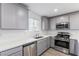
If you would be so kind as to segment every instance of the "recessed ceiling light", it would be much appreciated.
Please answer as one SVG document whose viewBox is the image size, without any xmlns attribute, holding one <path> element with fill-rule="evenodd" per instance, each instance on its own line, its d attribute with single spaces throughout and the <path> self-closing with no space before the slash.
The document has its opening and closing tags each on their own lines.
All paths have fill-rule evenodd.
<svg viewBox="0 0 79 59">
<path fill-rule="evenodd" d="M 54 9 L 54 12 L 58 12 L 58 9 Z"/>
</svg>

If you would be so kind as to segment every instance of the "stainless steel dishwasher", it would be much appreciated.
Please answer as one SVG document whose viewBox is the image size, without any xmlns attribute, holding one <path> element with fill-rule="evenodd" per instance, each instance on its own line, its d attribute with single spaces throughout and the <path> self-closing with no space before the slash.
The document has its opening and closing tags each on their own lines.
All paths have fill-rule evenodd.
<svg viewBox="0 0 79 59">
<path fill-rule="evenodd" d="M 26 45 L 23 46 L 23 55 L 26 56 L 36 56 L 37 54 L 36 42 Z"/>
</svg>

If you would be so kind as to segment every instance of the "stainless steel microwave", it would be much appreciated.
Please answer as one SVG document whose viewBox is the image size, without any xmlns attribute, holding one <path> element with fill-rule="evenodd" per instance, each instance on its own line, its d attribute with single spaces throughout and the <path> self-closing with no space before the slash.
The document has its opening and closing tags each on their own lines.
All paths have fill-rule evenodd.
<svg viewBox="0 0 79 59">
<path fill-rule="evenodd" d="M 68 22 L 66 23 L 57 23 L 56 25 L 56 29 L 69 29 L 69 23 Z"/>
</svg>

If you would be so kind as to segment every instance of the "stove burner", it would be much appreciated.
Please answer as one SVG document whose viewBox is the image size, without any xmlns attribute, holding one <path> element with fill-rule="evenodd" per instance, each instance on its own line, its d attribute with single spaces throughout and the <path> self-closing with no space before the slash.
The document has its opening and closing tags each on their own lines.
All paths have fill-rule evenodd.
<svg viewBox="0 0 79 59">
<path fill-rule="evenodd" d="M 56 38 L 60 38 L 69 39 L 70 35 L 68 33 L 64 32 L 59 32 L 56 36 Z"/>
</svg>

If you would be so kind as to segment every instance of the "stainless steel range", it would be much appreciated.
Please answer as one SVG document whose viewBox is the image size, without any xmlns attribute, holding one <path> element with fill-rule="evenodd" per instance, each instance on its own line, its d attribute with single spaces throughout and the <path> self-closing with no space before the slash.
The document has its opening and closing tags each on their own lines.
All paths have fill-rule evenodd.
<svg viewBox="0 0 79 59">
<path fill-rule="evenodd" d="M 55 37 L 55 49 L 65 53 L 68 54 L 69 54 L 69 38 L 70 36 L 68 32 L 58 32 L 58 33 Z"/>
</svg>

